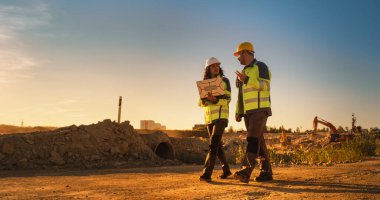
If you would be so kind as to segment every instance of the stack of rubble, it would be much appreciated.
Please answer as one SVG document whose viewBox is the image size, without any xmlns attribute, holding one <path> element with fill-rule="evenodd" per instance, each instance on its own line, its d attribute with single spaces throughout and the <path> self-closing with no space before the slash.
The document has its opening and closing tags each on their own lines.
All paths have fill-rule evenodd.
<svg viewBox="0 0 380 200">
<path fill-rule="evenodd" d="M 204 159 L 205 158 L 208 151 L 209 138 L 198 137 L 176 138 L 172 137 L 170 139 L 175 149 L 176 153 L 176 158 L 181 161 L 187 163 L 195 163 L 199 164 L 203 163 Z"/>
<path fill-rule="evenodd" d="M 76 126 L 75 125 L 58 129 L 50 132 L 39 132 L 24 134 L 0 135 L 0 169 L 42 169 L 52 167 L 85 167 L 87 168 L 109 166 L 113 167 L 118 166 L 124 166 L 129 164 L 147 161 L 155 163 L 160 160 L 135 131 L 128 121 L 118 124 L 109 120 L 105 120 L 96 124 Z"/>
<path fill-rule="evenodd" d="M 312 149 L 317 149 L 323 147 L 330 144 L 330 138 L 328 134 L 309 134 L 305 136 L 298 138 L 292 142 L 294 148 L 302 150 L 308 151 Z"/>
</svg>

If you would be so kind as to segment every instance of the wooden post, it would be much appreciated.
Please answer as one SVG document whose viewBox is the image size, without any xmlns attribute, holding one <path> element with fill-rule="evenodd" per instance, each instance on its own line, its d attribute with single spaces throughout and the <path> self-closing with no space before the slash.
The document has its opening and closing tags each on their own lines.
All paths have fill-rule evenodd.
<svg viewBox="0 0 380 200">
<path fill-rule="evenodd" d="M 122 96 L 119 96 L 119 101 L 118 116 L 118 123 L 120 123 L 121 113 L 122 98 Z"/>
</svg>

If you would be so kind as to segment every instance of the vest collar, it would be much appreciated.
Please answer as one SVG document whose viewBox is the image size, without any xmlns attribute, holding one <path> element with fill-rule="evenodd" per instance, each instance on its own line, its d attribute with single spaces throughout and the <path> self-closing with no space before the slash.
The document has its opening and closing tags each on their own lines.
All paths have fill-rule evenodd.
<svg viewBox="0 0 380 200">
<path fill-rule="evenodd" d="M 255 58 L 251 63 L 245 66 L 244 69 L 248 68 L 249 67 L 253 67 L 254 65 L 257 61 Z"/>
<path fill-rule="evenodd" d="M 209 79 L 214 78 L 220 77 L 221 79 L 221 75 L 219 73 L 218 75 L 214 77 L 209 77 L 211 78 Z"/>
</svg>

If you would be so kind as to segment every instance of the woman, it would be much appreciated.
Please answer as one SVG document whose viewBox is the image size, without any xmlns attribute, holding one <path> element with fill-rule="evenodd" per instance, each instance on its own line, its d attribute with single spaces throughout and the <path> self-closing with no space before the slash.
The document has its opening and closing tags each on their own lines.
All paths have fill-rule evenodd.
<svg viewBox="0 0 380 200">
<path fill-rule="evenodd" d="M 224 130 L 228 125 L 229 107 L 231 91 L 230 84 L 228 79 L 224 77 L 223 71 L 220 67 L 220 63 L 217 58 L 212 57 L 206 60 L 204 76 L 204 80 L 218 77 L 222 79 L 224 88 L 225 94 L 220 96 L 213 96 L 210 92 L 207 97 L 208 98 L 200 99 L 198 105 L 204 108 L 205 112 L 205 119 L 207 126 L 208 133 L 210 137 L 210 141 L 209 150 L 205 162 L 203 170 L 203 174 L 200 176 L 200 180 L 210 182 L 212 173 L 217 157 L 220 161 L 223 169 L 223 174 L 218 177 L 224 179 L 231 175 L 231 171 L 230 170 L 224 153 L 222 149 L 222 143 L 221 141 Z"/>
</svg>

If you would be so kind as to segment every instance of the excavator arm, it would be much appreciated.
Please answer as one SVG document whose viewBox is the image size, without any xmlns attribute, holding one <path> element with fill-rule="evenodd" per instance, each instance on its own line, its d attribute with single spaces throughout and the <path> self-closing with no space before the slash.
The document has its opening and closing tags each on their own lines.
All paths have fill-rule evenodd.
<svg viewBox="0 0 380 200">
<path fill-rule="evenodd" d="M 318 118 L 317 115 L 314 119 L 313 124 L 315 134 L 317 130 L 317 127 L 318 123 L 322 124 L 328 127 L 333 133 L 337 133 L 337 130 L 335 126 L 329 122 L 320 118 Z"/>
<path fill-rule="evenodd" d="M 316 134 L 317 130 L 318 123 L 322 124 L 326 126 L 330 129 L 332 133 L 330 135 L 330 142 L 335 142 L 338 140 L 339 136 L 339 133 L 338 135 L 337 130 L 335 126 L 329 122 L 320 118 L 319 118 L 316 116 L 313 121 L 314 134 L 315 132 Z"/>
</svg>

